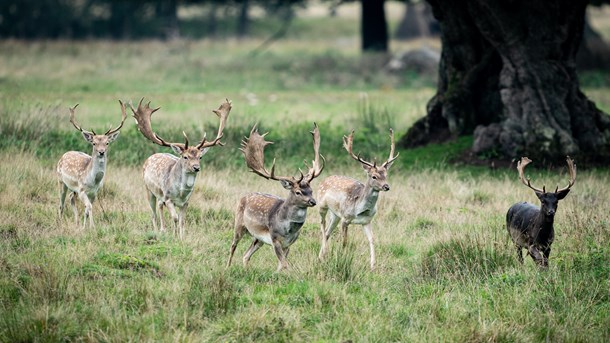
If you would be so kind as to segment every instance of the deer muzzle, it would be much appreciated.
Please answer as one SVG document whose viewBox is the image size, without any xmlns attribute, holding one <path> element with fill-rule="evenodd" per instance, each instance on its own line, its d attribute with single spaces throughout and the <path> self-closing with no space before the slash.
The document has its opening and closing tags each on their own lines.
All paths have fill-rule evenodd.
<svg viewBox="0 0 610 343">
<path fill-rule="evenodd" d="M 382 187 L 383 191 L 388 191 L 390 190 L 390 186 L 388 184 L 384 184 Z"/>
</svg>

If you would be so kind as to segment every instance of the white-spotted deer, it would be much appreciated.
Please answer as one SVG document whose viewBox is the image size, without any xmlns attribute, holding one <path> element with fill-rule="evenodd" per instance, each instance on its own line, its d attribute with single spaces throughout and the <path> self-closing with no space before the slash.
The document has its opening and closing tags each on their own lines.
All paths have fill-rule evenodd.
<svg viewBox="0 0 610 343">
<path fill-rule="evenodd" d="M 379 166 L 375 163 L 368 162 L 353 153 L 353 129 L 349 136 L 343 136 L 344 147 L 352 158 L 360 162 L 368 176 L 365 184 L 349 177 L 337 175 L 330 176 L 323 180 L 318 191 L 319 208 L 321 219 L 321 227 L 322 239 L 319 257 L 322 261 L 328 251 L 328 240 L 340 220 L 343 237 L 343 246 L 347 246 L 347 229 L 350 224 L 362 224 L 364 232 L 369 242 L 370 250 L 370 267 L 374 270 L 375 262 L 374 240 L 371 223 L 377 211 L 377 202 L 380 191 L 389 191 L 390 187 L 387 182 L 387 172 L 398 156 L 394 156 L 395 148 L 393 130 L 390 129 L 391 146 L 389 158 Z M 330 217 L 327 223 L 327 213 Z"/>
<path fill-rule="evenodd" d="M 569 156 L 566 158 L 570 178 L 566 187 L 559 189 L 557 185 L 555 192 L 546 192 L 544 185 L 542 189 L 531 186 L 530 179 L 526 179 L 524 175 L 524 168 L 533 161 L 524 156 L 518 163 L 517 167 L 520 179 L 524 184 L 534 191 L 541 203 L 541 208 L 526 202 L 517 203 L 511 206 L 507 213 L 506 220 L 506 226 L 509 234 L 516 247 L 519 261 L 523 264 L 522 248 L 527 249 L 528 253 L 537 264 L 542 267 L 547 267 L 552 244 L 554 239 L 554 217 L 558 207 L 558 202 L 567 196 L 576 179 L 576 166 Z"/>
<path fill-rule="evenodd" d="M 264 137 L 267 133 L 260 135 L 254 125 L 249 136 L 243 143 L 241 150 L 244 154 L 247 166 L 256 174 L 270 180 L 279 181 L 284 188 L 290 191 L 287 198 L 283 199 L 273 195 L 260 193 L 249 193 L 241 198 L 235 216 L 234 237 L 231 245 L 227 268 L 231 265 L 232 258 L 238 243 L 247 231 L 253 238 L 252 243 L 242 259 L 245 267 L 253 254 L 265 243 L 273 246 L 276 255 L 279 261 L 278 271 L 287 268 L 287 258 L 290 247 L 296 240 L 305 221 L 308 207 L 316 206 L 316 202 L 312 195 L 312 190 L 310 184 L 314 178 L 318 177 L 324 168 L 323 157 L 319 155 L 320 139 L 320 133 L 316 124 L 313 131 L 314 158 L 306 176 L 301 173 L 299 178 L 275 175 L 275 159 L 269 173 L 264 166 L 264 148 L 273 142 L 265 141 Z"/>
<path fill-rule="evenodd" d="M 75 119 L 75 111 L 78 104 L 69 109 L 70 113 L 70 121 L 75 128 L 81 132 L 86 141 L 92 145 L 93 149 L 91 156 L 79 151 L 70 151 L 65 153 L 59 160 L 56 170 L 59 178 L 60 192 L 60 207 L 59 211 L 60 217 L 63 216 L 66 195 L 69 189 L 71 191 L 70 200 L 77 226 L 78 224 L 78 212 L 76 206 L 76 196 L 82 201 L 85 207 L 84 211 L 83 228 L 85 227 L 89 218 L 89 227 L 94 227 L 92 208 L 92 204 L 96 197 L 97 193 L 102 186 L 107 164 L 107 151 L 109 144 L 113 142 L 120 134 L 120 130 L 126 118 L 126 112 L 125 105 L 119 100 L 122 113 L 122 119 L 120 125 L 114 129 L 110 129 L 100 136 L 93 131 L 83 130 L 77 123 Z"/>
<path fill-rule="evenodd" d="M 130 105 L 139 130 L 143 136 L 158 145 L 171 148 L 177 156 L 166 153 L 158 153 L 151 156 L 146 160 L 143 166 L 143 176 L 152 213 L 153 228 L 157 230 L 157 210 L 160 227 L 160 231 L 165 231 L 163 216 L 163 206 L 167 207 L 174 222 L 174 235 L 178 229 L 180 240 L 184 234 L 184 219 L 189 199 L 192 193 L 197 175 L 200 170 L 200 160 L 210 147 L 225 145 L 221 141 L 226 121 L 232 107 L 231 102 L 227 99 L 218 109 L 213 111 L 219 118 L 219 125 L 216 138 L 208 142 L 205 137 L 196 145 L 190 147 L 187 135 L 183 132 L 185 143 L 168 143 L 152 130 L 151 123 L 151 115 L 161 108 L 150 108 L 150 102 L 142 106 L 143 99 L 141 99 L 136 110 Z"/>
</svg>

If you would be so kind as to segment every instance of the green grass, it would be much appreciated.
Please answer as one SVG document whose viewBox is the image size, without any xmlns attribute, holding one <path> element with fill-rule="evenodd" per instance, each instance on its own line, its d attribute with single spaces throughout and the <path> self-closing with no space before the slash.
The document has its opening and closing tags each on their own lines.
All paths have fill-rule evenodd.
<svg viewBox="0 0 610 343">
<path fill-rule="evenodd" d="M 314 121 L 319 124 L 327 166 L 322 177 L 341 173 L 363 180 L 362 170 L 342 149 L 341 137 L 355 128 L 354 148 L 368 158 L 386 159 L 389 151 L 388 127 L 394 127 L 398 139 L 425 111 L 426 102 L 435 92 L 429 80 L 408 75 L 385 75 L 376 57 L 360 58 L 355 40 L 338 53 L 332 39 L 291 38 L 254 57 L 248 55 L 262 41 L 94 42 L 0 42 L 0 341 L 233 341 L 342 341 L 476 341 L 610 341 L 610 269 L 609 170 L 580 170 L 571 194 L 561 202 L 556 221 L 556 237 L 548 271 L 539 271 L 530 258 L 521 266 L 504 229 L 504 214 L 515 201 L 537 202 L 534 194 L 518 182 L 515 171 L 456 166 L 448 162 L 472 144 L 469 136 L 447 144 L 403 151 L 389 173 L 390 192 L 381 194 L 378 213 L 373 222 L 377 255 L 377 270 L 370 272 L 367 241 L 358 225 L 349 228 L 349 244 L 343 249 L 338 231 L 332 236 L 326 260 L 319 261 L 319 214 L 313 207 L 299 237 L 291 249 L 288 271 L 276 274 L 277 259 L 269 246 L 262 247 L 245 269 L 240 260 L 249 243 L 247 238 L 238 246 L 233 267 L 226 269 L 235 206 L 240 196 L 252 190 L 285 196 L 285 189 L 247 171 L 237 147 L 256 121 L 275 144 L 269 147 L 267 161 L 276 156 L 280 173 L 296 172 L 303 159 L 312 159 L 310 131 Z M 185 239 L 180 241 L 170 233 L 153 232 L 141 177 L 141 163 L 152 153 L 165 150 L 143 139 L 130 119 L 109 151 L 108 175 L 93 208 L 97 228 L 84 230 L 74 225 L 70 210 L 63 219 L 57 217 L 58 191 L 54 165 L 64 151 L 92 149 L 69 124 L 67 108 L 80 102 L 76 118 L 85 128 L 103 129 L 119 121 L 118 99 L 137 101 L 143 96 L 162 108 L 154 117 L 153 126 L 163 137 L 180 141 L 183 129 L 193 141 L 205 130 L 212 133 L 218 124 L 210 111 L 227 97 L 235 104 L 226 126 L 225 147 L 212 149 L 204 158 L 187 214 Z M 565 182 L 565 171 L 531 170 L 532 182 L 550 184 Z M 609 91 L 603 84 L 586 90 L 589 97 L 606 107 Z M 332 31 L 327 23 L 317 22 L 320 37 Z"/>
</svg>

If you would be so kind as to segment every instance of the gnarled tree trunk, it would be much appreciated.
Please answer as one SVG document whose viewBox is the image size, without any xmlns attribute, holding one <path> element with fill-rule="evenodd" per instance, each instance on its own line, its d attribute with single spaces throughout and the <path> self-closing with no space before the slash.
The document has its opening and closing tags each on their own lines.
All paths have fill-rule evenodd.
<svg viewBox="0 0 610 343">
<path fill-rule="evenodd" d="M 583 159 L 608 159 L 610 148 L 610 118 L 595 107 L 580 90 L 575 68 L 575 58 L 582 36 L 586 2 L 565 0 L 549 2 L 525 0 L 503 1 L 474 0 L 470 1 L 440 0 L 429 0 L 435 16 L 440 22 L 443 48 L 439 70 L 439 81 L 437 93 L 428 103 L 427 116 L 418 121 L 400 141 L 404 147 L 413 147 L 461 135 L 474 134 L 473 152 L 494 154 L 508 159 L 524 155 L 548 161 L 558 161 L 569 155 L 577 155 Z"/>
</svg>

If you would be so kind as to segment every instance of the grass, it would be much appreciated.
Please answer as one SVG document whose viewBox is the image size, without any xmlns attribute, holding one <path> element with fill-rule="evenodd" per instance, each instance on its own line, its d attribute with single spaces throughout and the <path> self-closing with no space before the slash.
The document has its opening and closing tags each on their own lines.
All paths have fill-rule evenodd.
<svg viewBox="0 0 610 343">
<path fill-rule="evenodd" d="M 556 237 L 548 271 L 539 271 L 530 258 L 520 265 L 504 228 L 504 212 L 517 201 L 537 202 L 534 194 L 516 180 L 516 172 L 453 166 L 447 162 L 472 143 L 468 136 L 454 143 L 403 151 L 388 175 L 392 191 L 382 194 L 374 226 L 378 270 L 369 272 L 368 242 L 357 225 L 349 229 L 349 245 L 342 249 L 339 234 L 333 235 L 326 261 L 319 262 L 319 214 L 312 207 L 299 239 L 292 247 L 287 272 L 275 273 L 277 261 L 269 245 L 259 249 L 247 269 L 238 262 L 249 244 L 238 245 L 234 266 L 224 269 L 232 236 L 233 212 L 240 196 L 252 190 L 285 196 L 283 187 L 247 172 L 237 147 L 254 122 L 270 132 L 268 160 L 276 156 L 280 173 L 296 172 L 304 158 L 311 159 L 310 131 L 313 120 L 320 124 L 327 165 L 323 175 L 344 174 L 363 180 L 362 170 L 341 149 L 341 136 L 356 130 L 354 148 L 368 157 L 382 159 L 388 155 L 388 126 L 395 128 L 397 138 L 421 115 L 434 91 L 426 79 L 384 74 L 375 58 L 359 58 L 356 43 L 337 53 L 330 42 L 302 37 L 279 43 L 255 58 L 247 54 L 261 41 L 95 42 L 0 42 L 0 342 L 41 341 L 413 341 L 610 341 L 610 268 L 609 170 L 579 170 L 576 186 L 560 206 L 556 220 Z M 71 214 L 57 218 L 58 190 L 53 166 L 65 150 L 91 150 L 67 120 L 67 107 L 79 103 L 78 120 L 85 127 L 100 130 L 119 121 L 118 99 L 137 101 L 143 96 L 162 108 L 152 122 L 162 136 L 178 140 L 183 129 L 193 138 L 217 126 L 210 112 L 227 96 L 235 104 L 226 128 L 226 147 L 212 149 L 204 158 L 187 214 L 185 240 L 153 231 L 140 177 L 142 160 L 156 151 L 164 151 L 141 138 L 130 121 L 110 148 L 106 181 L 93 208 L 97 228 L 84 230 L 74 225 Z M 532 182 L 551 184 L 565 181 L 565 171 L 531 170 Z M 596 102 L 608 101 L 608 89 L 600 85 L 585 91 Z"/>
</svg>

